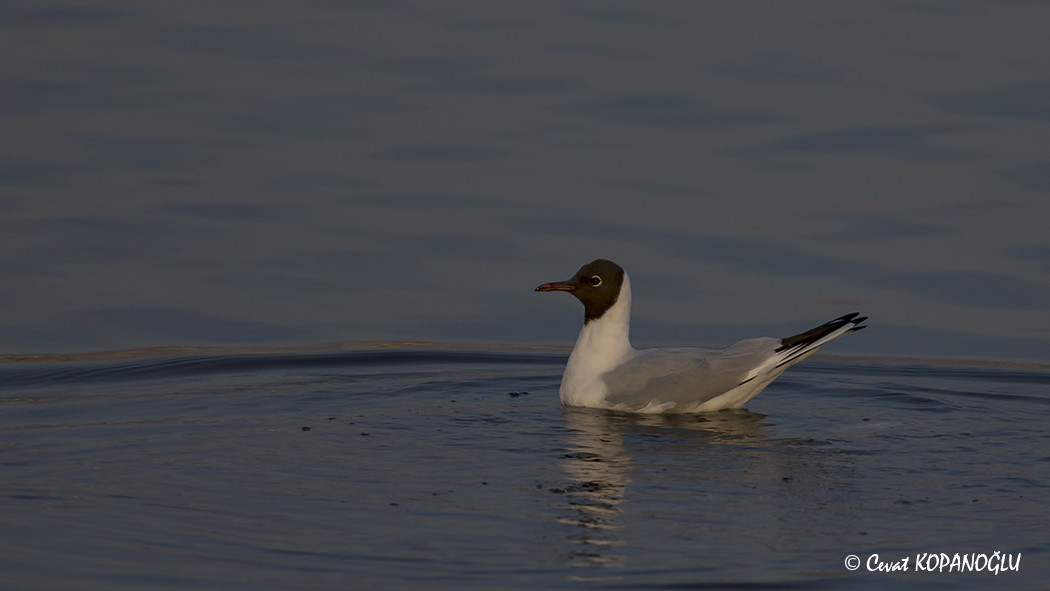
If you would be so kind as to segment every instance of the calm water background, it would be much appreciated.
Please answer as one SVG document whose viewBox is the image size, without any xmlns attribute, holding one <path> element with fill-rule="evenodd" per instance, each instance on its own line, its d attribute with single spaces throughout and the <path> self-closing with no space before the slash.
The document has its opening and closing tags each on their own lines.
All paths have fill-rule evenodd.
<svg viewBox="0 0 1050 591">
<path fill-rule="evenodd" d="M 841 352 L 954 356 L 1042 361 L 1050 360 L 1050 147 L 1050 8 L 1043 2 L 515 2 L 72 2 L 8 0 L 0 12 L 0 353 L 69 352 L 165 345 L 284 345 L 357 340 L 424 339 L 444 342 L 571 343 L 580 317 L 576 304 L 530 293 L 540 283 L 563 278 L 599 255 L 619 261 L 634 278 L 637 342 L 723 344 L 758 334 L 787 335 L 856 308 L 876 317 L 878 329 L 840 345 Z"/>
<path fill-rule="evenodd" d="M 0 454 L 0 585 L 6 589 L 614 588 L 1038 589 L 1048 580 L 1050 285 L 1050 4 L 1024 1 L 720 2 L 66 2 L 7 0 L 0 5 Z M 559 409 L 556 392 L 565 351 L 492 349 L 485 343 L 571 345 L 582 318 L 573 299 L 530 291 L 600 256 L 621 262 L 634 280 L 636 344 L 726 344 L 747 336 L 786 336 L 855 309 L 871 316 L 870 329 L 836 342 L 827 353 L 971 359 L 955 365 L 822 359 L 795 367 L 742 411 L 668 420 Z M 848 572 L 843 558 L 998 551 L 1024 554 L 1021 572 L 1002 575 Z M 317 343 L 407 340 L 468 344 L 414 349 L 302 348 Z M 144 347 L 237 347 L 104 356 L 13 358 Z"/>
<path fill-rule="evenodd" d="M 1050 485 L 1050 370 L 811 359 L 786 373 L 743 410 L 667 418 L 558 408 L 557 389 L 566 355 L 538 352 L 474 352 L 419 349 L 252 355 L 200 355 L 1 365 L 0 490 L 0 573 L 6 589 L 888 589 L 1045 589 L 1050 573 L 1047 502 Z M 1020 570 L 1004 573 L 914 572 L 916 553 L 1021 553 Z M 910 557 L 911 570 L 887 574 L 845 570 L 845 556 L 877 554 L 888 562 Z"/>
</svg>

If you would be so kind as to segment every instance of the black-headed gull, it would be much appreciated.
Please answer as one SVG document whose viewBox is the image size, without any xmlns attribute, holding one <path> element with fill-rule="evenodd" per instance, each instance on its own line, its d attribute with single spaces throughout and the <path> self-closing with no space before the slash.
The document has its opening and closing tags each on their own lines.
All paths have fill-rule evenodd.
<svg viewBox="0 0 1050 591">
<path fill-rule="evenodd" d="M 785 338 L 758 338 L 744 340 L 723 349 L 691 348 L 660 348 L 635 350 L 629 342 L 631 291 L 629 278 L 620 265 L 600 259 L 583 266 L 570 280 L 541 284 L 535 291 L 566 291 L 578 298 L 585 306 L 585 321 L 562 377 L 560 396 L 563 405 L 602 408 L 639 412 L 702 412 L 739 407 L 758 394 L 787 368 L 812 354 L 822 345 L 845 334 L 866 328 L 860 324 L 867 318 L 851 313 L 797 335 Z"/>
</svg>

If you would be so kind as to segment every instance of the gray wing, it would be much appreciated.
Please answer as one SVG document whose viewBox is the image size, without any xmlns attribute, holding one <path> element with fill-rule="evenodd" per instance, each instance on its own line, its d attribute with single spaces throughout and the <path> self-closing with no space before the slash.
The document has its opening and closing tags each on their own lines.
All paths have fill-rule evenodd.
<svg viewBox="0 0 1050 591">
<path fill-rule="evenodd" d="M 678 409 L 688 404 L 705 402 L 729 391 L 755 377 L 754 371 L 776 357 L 776 350 L 782 343 L 781 339 L 757 338 L 742 341 L 724 349 L 668 348 L 640 350 L 634 357 L 602 376 L 609 390 L 606 401 L 611 406 L 623 405 L 632 409 L 642 408 L 651 403 L 675 402 Z"/>
</svg>

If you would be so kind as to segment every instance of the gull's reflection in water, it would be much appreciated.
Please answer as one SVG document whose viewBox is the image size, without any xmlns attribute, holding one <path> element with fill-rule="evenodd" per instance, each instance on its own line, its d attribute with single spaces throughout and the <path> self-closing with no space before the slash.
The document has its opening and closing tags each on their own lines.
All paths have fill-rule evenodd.
<svg viewBox="0 0 1050 591">
<path fill-rule="evenodd" d="M 618 416 L 604 411 L 589 409 L 566 409 L 565 414 L 567 426 L 573 431 L 569 438 L 570 449 L 562 465 L 570 482 L 565 491 L 568 502 L 569 514 L 557 519 L 562 523 L 579 527 L 568 539 L 579 546 L 569 552 L 568 558 L 571 564 L 583 567 L 614 567 L 623 565 L 623 557 L 615 553 L 614 548 L 624 544 L 617 536 L 618 518 L 623 511 L 620 505 L 624 502 L 629 476 L 631 461 L 623 443 Z"/>
<path fill-rule="evenodd" d="M 627 493 L 633 461 L 624 439 L 673 436 L 672 449 L 664 451 L 678 453 L 702 452 L 705 446 L 729 444 L 743 446 L 762 445 L 765 415 L 739 410 L 729 410 L 699 415 L 639 415 L 592 409 L 566 408 L 563 414 L 570 430 L 569 449 L 562 465 L 569 482 L 564 491 L 566 496 L 566 512 L 558 519 L 559 523 L 576 527 L 567 538 L 572 546 L 566 558 L 571 565 L 595 569 L 586 575 L 571 577 L 576 580 L 609 580 L 619 578 L 596 572 L 596 569 L 624 567 L 626 558 L 615 549 L 626 544 L 622 537 L 622 518 L 628 510 L 629 497 Z M 642 442 L 640 451 L 644 454 L 651 453 Z"/>
</svg>

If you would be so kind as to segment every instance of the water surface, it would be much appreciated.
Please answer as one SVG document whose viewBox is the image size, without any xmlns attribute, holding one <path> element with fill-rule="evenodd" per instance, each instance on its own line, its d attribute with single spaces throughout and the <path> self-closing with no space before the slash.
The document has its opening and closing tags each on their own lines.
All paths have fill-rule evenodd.
<svg viewBox="0 0 1050 591">
<path fill-rule="evenodd" d="M 723 345 L 745 337 L 789 335 L 856 309 L 873 317 L 873 330 L 837 345 L 839 352 L 1050 361 L 1048 98 L 1047 3 L 943 0 L 791 3 L 453 2 L 151 2 L 6 0 L 0 12 L 0 353 L 60 353 L 161 346 L 282 346 L 353 340 L 424 339 L 445 342 L 570 344 L 580 317 L 575 304 L 531 294 L 538 283 L 564 278 L 585 262 L 603 256 L 620 262 L 635 279 L 636 339 L 643 344 Z"/>
<path fill-rule="evenodd" d="M 286 589 L 290 588 L 511 589 L 1041 589 L 1050 574 L 1048 527 L 1050 373 L 1045 367 L 814 358 L 793 368 L 742 409 L 694 416 L 643 416 L 558 407 L 557 390 L 565 354 L 536 350 L 384 348 L 258 353 L 205 351 L 56 361 L 7 361 L 0 364 L 0 548 L 4 586 L 22 589 Z M 849 554 L 895 560 L 920 553 L 995 553 L 1023 554 L 1020 571 L 1003 573 L 851 572 L 843 564 Z"/>
</svg>

